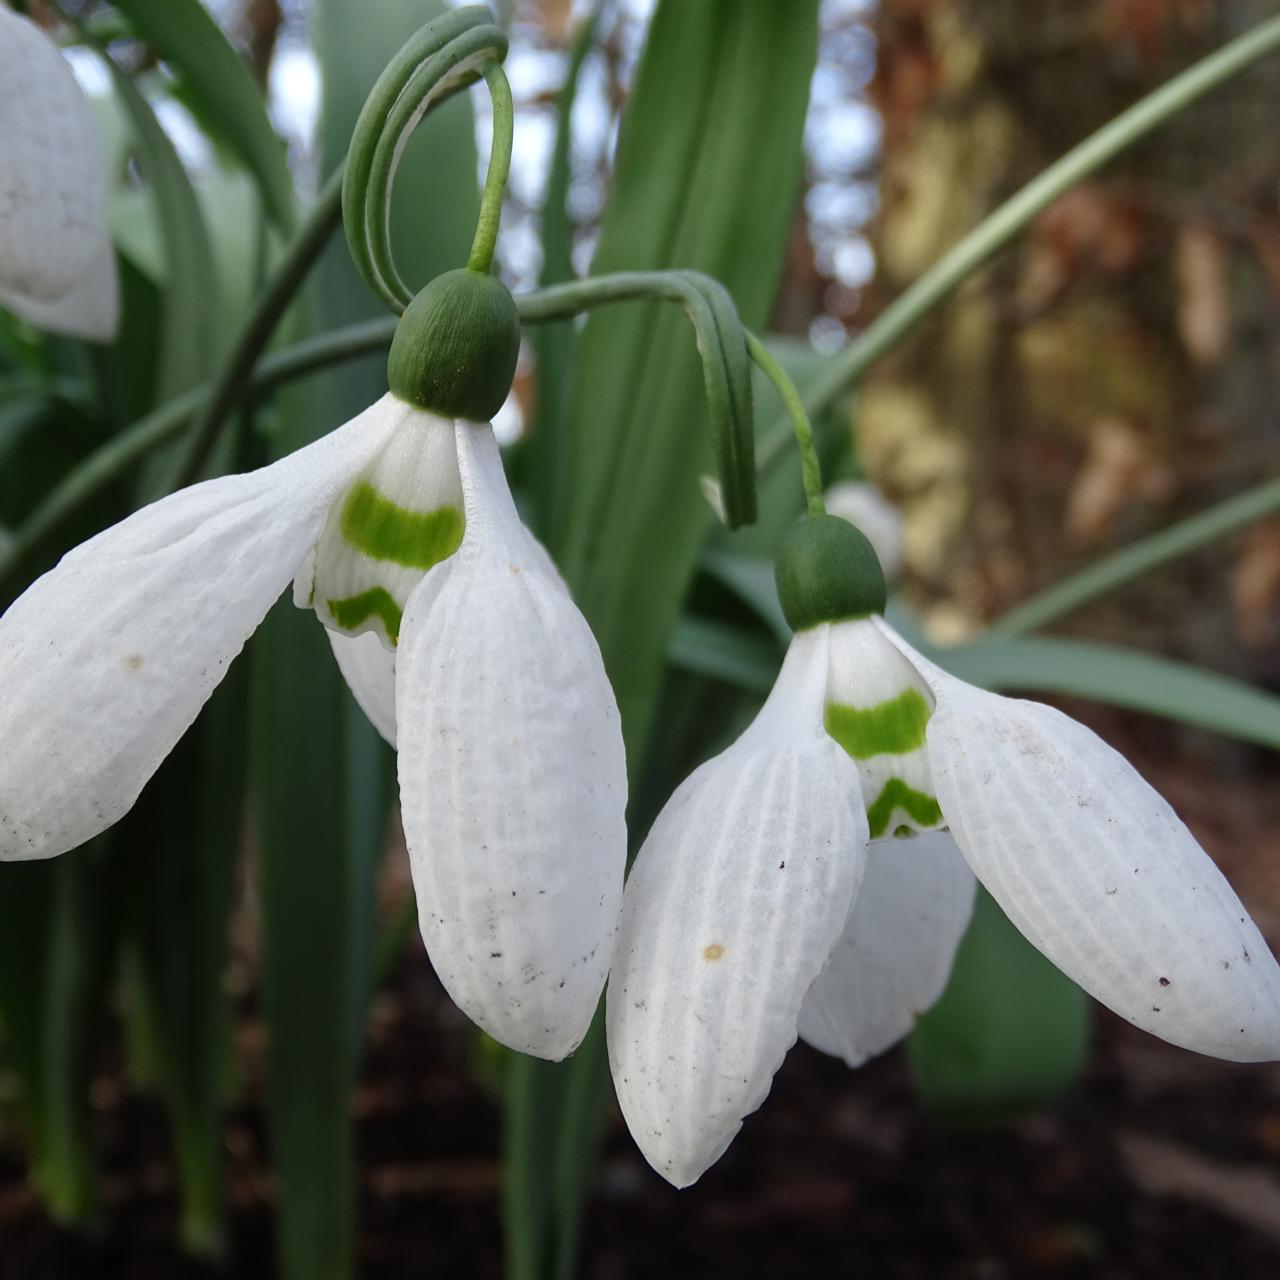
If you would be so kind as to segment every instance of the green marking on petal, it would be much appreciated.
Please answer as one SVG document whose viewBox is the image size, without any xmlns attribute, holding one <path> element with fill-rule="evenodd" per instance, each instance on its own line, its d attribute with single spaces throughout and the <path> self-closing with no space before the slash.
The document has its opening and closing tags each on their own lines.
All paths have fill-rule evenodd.
<svg viewBox="0 0 1280 1280">
<path fill-rule="evenodd" d="M 935 827 L 942 822 L 942 812 L 935 798 L 916 790 L 897 777 L 888 780 L 875 801 L 867 810 L 871 838 L 876 838 L 884 834 L 895 810 L 901 809 L 921 828 Z"/>
<path fill-rule="evenodd" d="M 908 688 L 895 698 L 867 708 L 857 708 L 837 703 L 828 703 L 825 709 L 824 724 L 829 735 L 839 743 L 850 756 L 856 759 L 866 759 L 882 754 L 902 755 L 918 749 L 925 743 L 925 731 L 931 710 L 923 695 L 915 688 Z"/>
<path fill-rule="evenodd" d="M 375 587 L 349 598 L 326 601 L 327 607 L 335 622 L 345 630 L 354 631 L 371 618 L 376 617 L 382 621 L 387 636 L 392 644 L 397 644 L 402 617 L 402 610 L 394 598 L 383 587 Z"/>
<path fill-rule="evenodd" d="M 343 506 L 341 518 L 341 532 L 348 543 L 370 557 L 414 568 L 428 569 L 454 553 L 461 544 L 464 530 L 463 513 L 450 505 L 423 513 L 404 508 L 386 498 L 370 483 L 361 481 L 352 488 Z"/>
</svg>

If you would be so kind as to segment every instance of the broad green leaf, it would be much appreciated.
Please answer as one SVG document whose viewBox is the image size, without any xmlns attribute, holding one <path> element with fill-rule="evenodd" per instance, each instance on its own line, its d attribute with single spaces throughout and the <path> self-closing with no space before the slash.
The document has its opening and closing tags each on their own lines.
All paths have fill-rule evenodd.
<svg viewBox="0 0 1280 1280">
<path fill-rule="evenodd" d="M 223 986 L 236 862 L 242 847 L 246 742 L 247 666 L 237 662 L 179 745 L 163 765 L 117 833 L 122 875 L 131 886 L 126 921 L 134 960 L 127 989 L 141 1004 L 130 1026 L 145 1033 L 149 1067 L 166 1099 L 182 1197 L 181 1239 L 188 1251 L 214 1255 L 222 1247 L 224 1206 L 222 1144 L 223 1098 L 229 1052 L 229 1011 Z"/>
<path fill-rule="evenodd" d="M 530 515 L 531 524 L 540 537 L 547 538 L 561 500 L 558 486 L 565 473 L 564 444 L 567 385 L 573 357 L 574 329 L 572 322 L 562 321 L 534 326 L 531 339 L 536 364 L 535 397 L 531 427 L 536 443 L 532 449 L 526 449 L 521 460 L 535 467 L 537 472 L 528 482 L 535 499 Z M 542 287 L 571 279 L 573 272 L 571 255 L 573 227 L 567 207 L 571 177 L 572 112 L 582 66 L 593 45 L 600 7 L 598 2 L 575 38 L 564 81 L 557 97 L 557 132 L 550 163 L 541 218 L 542 267 L 539 282 Z"/>
<path fill-rule="evenodd" d="M 53 862 L 6 864 L 0 871 L 0 1007 L 6 1055 L 21 1083 L 31 1162 L 30 1177 L 52 1216 L 58 1221 L 85 1226 L 98 1213 L 99 1199 L 88 1093 L 95 1062 L 96 1035 L 104 1019 L 114 937 L 114 869 L 109 851 L 110 837 L 103 837 Z"/>
<path fill-rule="evenodd" d="M 294 193 L 284 145 L 270 124 L 262 96 L 247 65 L 228 42 L 206 9 L 196 0 L 115 0 L 116 7 L 127 15 L 136 33 L 180 75 L 188 100 L 199 118 L 230 146 L 255 179 L 270 217 L 281 232 L 290 231 L 294 220 Z"/>
<path fill-rule="evenodd" d="M 985 891 L 979 889 L 972 922 L 959 950 L 947 989 L 937 1004 L 921 1018 L 906 1045 L 913 1079 L 919 1095 L 928 1107 L 962 1123 L 996 1123 L 1013 1118 L 1026 1109 L 1055 1103 L 1078 1078 L 1088 1046 L 1088 1000 L 1084 993 L 1025 940 Z"/>
<path fill-rule="evenodd" d="M 1072 695 L 1161 716 L 1280 751 L 1280 697 L 1218 673 L 1167 658 L 1098 643 L 1066 639 L 1028 638 L 1017 640 L 994 640 L 956 648 L 934 650 L 931 656 L 945 668 L 970 682 L 1004 692 L 1034 691 Z"/>
<path fill-rule="evenodd" d="M 116 91 L 130 119 L 142 171 L 154 198 L 166 266 L 160 364 L 155 395 L 157 401 L 167 400 L 201 382 L 210 373 L 222 344 L 218 324 L 219 281 L 211 243 L 191 181 L 151 108 L 132 80 L 112 60 L 108 60 Z"/>
</svg>

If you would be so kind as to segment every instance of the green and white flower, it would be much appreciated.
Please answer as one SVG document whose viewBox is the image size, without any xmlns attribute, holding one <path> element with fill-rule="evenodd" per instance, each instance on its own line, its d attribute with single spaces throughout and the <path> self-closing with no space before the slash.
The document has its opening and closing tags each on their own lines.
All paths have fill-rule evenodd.
<svg viewBox="0 0 1280 1280">
<path fill-rule="evenodd" d="M 625 854 L 626 773 L 617 709 L 595 641 L 547 557 L 518 519 L 490 426 L 429 415 L 389 393 L 356 419 L 312 445 L 256 472 L 198 483 L 145 508 L 71 552 L 0 617 L 0 859 L 45 858 L 78 846 L 120 818 L 191 723 L 273 601 L 295 578 L 295 599 L 312 606 L 331 632 L 341 668 L 376 726 L 397 744 L 401 802 L 425 942 L 437 971 L 459 1005 L 495 1038 L 522 1051 L 557 1059 L 572 1051 L 585 1033 L 603 985 L 619 910 Z"/>
<path fill-rule="evenodd" d="M 1050 706 L 994 695 L 948 675 L 913 650 L 876 612 L 836 609 L 833 619 L 800 624 L 769 701 L 745 735 L 683 783 L 656 822 L 628 882 L 608 998 L 609 1051 L 617 1094 L 634 1137 L 653 1166 L 678 1187 L 692 1182 L 722 1154 L 748 1114 L 760 1105 L 796 1034 L 855 1065 L 895 1043 L 940 995 L 971 912 L 977 876 L 1026 938 L 1094 997 L 1134 1024 L 1184 1048 L 1241 1062 L 1280 1059 L 1280 969 L 1237 896 L 1170 807 L 1119 754 L 1084 727 Z"/>
<path fill-rule="evenodd" d="M 106 218 L 107 185 L 101 144 L 88 102 L 54 43 L 31 21 L 0 4 L 0 306 L 38 328 L 99 341 L 111 339 L 117 326 L 118 296 L 116 265 Z"/>
</svg>

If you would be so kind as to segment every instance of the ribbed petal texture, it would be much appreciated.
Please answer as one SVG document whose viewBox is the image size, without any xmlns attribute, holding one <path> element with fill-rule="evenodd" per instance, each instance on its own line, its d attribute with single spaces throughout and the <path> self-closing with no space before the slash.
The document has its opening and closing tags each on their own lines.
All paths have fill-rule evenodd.
<svg viewBox="0 0 1280 1280">
<path fill-rule="evenodd" d="M 620 905 L 625 855 L 626 770 L 618 712 L 596 643 L 584 619 L 543 563 L 514 511 L 490 428 L 459 423 L 458 451 L 466 504 L 467 533 L 459 553 L 429 572 L 408 602 L 397 660 L 397 709 L 401 802 L 424 940 L 441 980 L 460 1007 L 496 1039 L 520 1051 L 556 1060 L 573 1051 L 587 1030 L 607 973 Z"/>
<path fill-rule="evenodd" d="M 950 834 L 931 831 L 914 837 L 875 842 L 868 849 L 867 870 L 847 925 L 827 965 L 806 996 L 799 1020 L 799 1036 L 815 1048 L 843 1059 L 853 1068 L 896 1044 L 943 993 L 956 952 L 972 914 L 976 881 Z"/>
<path fill-rule="evenodd" d="M 677 1187 L 691 1183 L 725 1151 L 746 1116 L 760 1105 L 787 1050 L 794 1042 L 801 1001 L 839 936 L 862 875 L 867 831 L 853 762 L 822 731 L 821 714 L 826 662 L 826 629 L 797 636 L 767 707 L 735 746 L 698 769 L 674 794 L 646 840 L 627 885 L 618 946 L 608 993 L 608 1043 L 615 1088 L 632 1135 L 652 1166 Z"/>
<path fill-rule="evenodd" d="M 143 785 L 180 738 L 276 597 L 282 592 L 316 538 L 329 505 L 352 474 L 395 426 L 380 403 L 343 428 L 266 469 L 199 484 L 152 504 L 68 554 L 13 604 L 0 621 L 0 856 L 27 860 L 62 853 L 105 829 L 131 807 Z"/>
<path fill-rule="evenodd" d="M 881 623 L 884 630 L 927 678 L 938 703 L 928 726 L 928 749 L 939 802 L 956 841 L 979 879 L 1026 937 L 1083 988 L 1121 1016 L 1176 1045 L 1239 1062 L 1280 1058 L 1280 969 L 1234 891 L 1171 808 L 1124 759 L 1091 731 L 1052 708 L 981 691 L 934 668 Z"/>
</svg>

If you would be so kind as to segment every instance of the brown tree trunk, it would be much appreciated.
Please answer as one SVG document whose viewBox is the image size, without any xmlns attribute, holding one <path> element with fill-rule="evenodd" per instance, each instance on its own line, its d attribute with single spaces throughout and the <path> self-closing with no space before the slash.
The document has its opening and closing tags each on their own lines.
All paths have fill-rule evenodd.
<svg viewBox="0 0 1280 1280">
<path fill-rule="evenodd" d="M 1276 203 L 1280 145 L 1273 121 L 1280 69 L 1273 61 L 1232 83 L 1165 126 L 1114 165 L 1065 197 L 942 309 L 870 382 L 860 402 L 857 429 L 868 469 L 909 509 L 909 565 L 937 620 L 957 633 L 1116 546 L 1259 481 L 1280 462 L 1275 376 L 1280 349 L 1280 224 Z M 1251 0 L 882 0 L 877 21 L 881 53 L 874 94 L 884 119 L 883 199 L 874 235 L 879 265 L 874 300 L 883 303 L 918 276 L 1002 199 L 1125 106 L 1274 8 Z M 1280 535 L 1265 527 L 1160 573 L 1064 624 L 1280 679 L 1275 656 L 1280 588 Z"/>
</svg>

